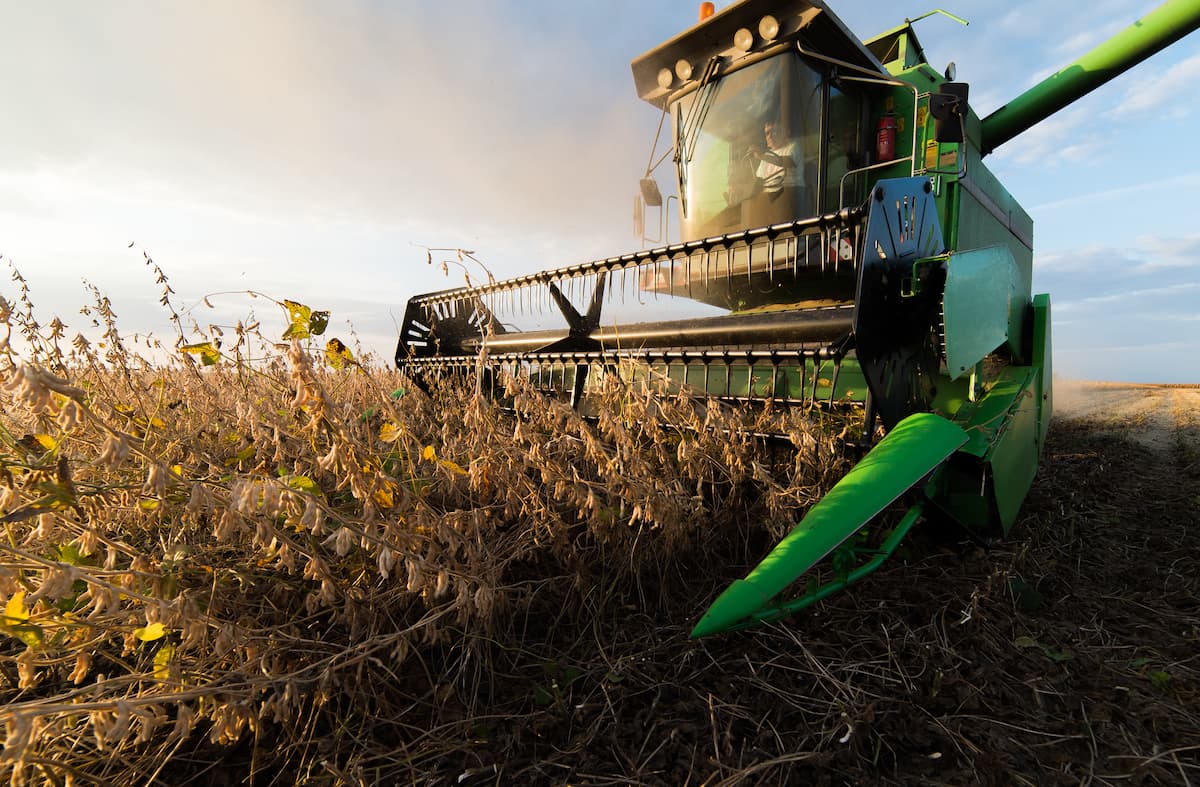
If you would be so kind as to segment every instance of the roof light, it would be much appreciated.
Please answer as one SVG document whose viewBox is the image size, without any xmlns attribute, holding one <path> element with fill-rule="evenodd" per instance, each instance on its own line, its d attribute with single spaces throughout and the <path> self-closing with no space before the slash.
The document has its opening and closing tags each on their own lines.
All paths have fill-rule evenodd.
<svg viewBox="0 0 1200 787">
<path fill-rule="evenodd" d="M 758 27 L 759 35 L 768 42 L 773 40 L 778 36 L 780 28 L 778 20 L 773 15 L 765 15 L 760 21 Z"/>
<path fill-rule="evenodd" d="M 734 47 L 743 52 L 747 52 L 753 47 L 754 41 L 753 33 L 748 28 L 739 28 L 734 35 Z"/>
<path fill-rule="evenodd" d="M 674 80 L 674 75 L 669 68 L 662 68 L 658 73 L 657 78 L 657 82 L 660 88 L 666 89 L 669 88 Z"/>
<path fill-rule="evenodd" d="M 675 74 L 680 80 L 686 82 L 691 78 L 693 71 L 692 65 L 686 59 L 679 59 L 675 65 Z"/>
<path fill-rule="evenodd" d="M 699 12 L 698 21 L 703 22 L 715 14 L 715 7 L 713 2 L 702 2 L 699 7 Z"/>
</svg>

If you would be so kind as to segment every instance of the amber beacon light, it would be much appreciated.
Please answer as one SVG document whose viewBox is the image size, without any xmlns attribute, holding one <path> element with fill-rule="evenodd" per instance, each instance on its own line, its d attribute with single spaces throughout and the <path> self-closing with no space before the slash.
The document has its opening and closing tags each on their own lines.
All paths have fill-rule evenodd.
<svg viewBox="0 0 1200 787">
<path fill-rule="evenodd" d="M 702 2 L 699 7 L 698 21 L 702 22 L 715 14 L 715 7 L 713 2 Z"/>
</svg>

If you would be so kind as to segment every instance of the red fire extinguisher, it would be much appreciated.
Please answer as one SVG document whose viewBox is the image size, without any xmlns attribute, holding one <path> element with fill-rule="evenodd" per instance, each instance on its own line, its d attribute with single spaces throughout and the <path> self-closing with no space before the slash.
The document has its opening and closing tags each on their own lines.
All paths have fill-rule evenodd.
<svg viewBox="0 0 1200 787">
<path fill-rule="evenodd" d="M 876 158 L 879 163 L 890 161 L 895 158 L 896 146 L 896 138 L 898 125 L 896 116 L 889 113 L 881 117 L 877 124 L 876 149 Z"/>
</svg>

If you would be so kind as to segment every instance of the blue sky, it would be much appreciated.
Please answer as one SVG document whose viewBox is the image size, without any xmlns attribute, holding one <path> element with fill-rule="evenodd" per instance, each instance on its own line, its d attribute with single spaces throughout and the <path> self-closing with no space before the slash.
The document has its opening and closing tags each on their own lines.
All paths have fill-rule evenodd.
<svg viewBox="0 0 1200 787">
<path fill-rule="evenodd" d="M 204 294 L 250 289 L 332 310 L 331 332 L 390 358 L 404 302 L 413 294 L 458 285 L 425 262 L 424 246 L 469 248 L 501 278 L 635 249 L 629 206 L 648 157 L 658 113 L 634 95 L 628 61 L 695 22 L 697 2 L 612 0 L 606 3 L 510 2 L 278 2 L 10 4 L 4 13 L 8 43 L 0 52 L 5 143 L 0 147 L 0 252 L 24 273 L 40 311 L 81 327 L 85 277 L 110 297 L 124 330 L 170 336 L 143 250 L 165 268 L 182 306 L 201 324 L 231 322 L 254 311 L 267 325 L 283 316 L 246 296 L 218 295 L 211 310 L 199 303 Z M 1196 141 L 1200 34 L 1192 35 L 990 155 L 987 163 L 1035 219 L 1035 288 L 1054 297 L 1056 371 L 1071 378 L 1200 383 L 1200 225 L 1192 217 L 1200 160 Z M 1155 7 L 1155 1 L 1069 0 L 1055 3 L 982 0 L 946 8 L 972 22 L 967 28 L 937 16 L 918 23 L 921 40 L 935 66 L 954 60 L 981 116 Z M 833 6 L 852 31 L 866 38 L 932 6 L 863 0 Z"/>
</svg>

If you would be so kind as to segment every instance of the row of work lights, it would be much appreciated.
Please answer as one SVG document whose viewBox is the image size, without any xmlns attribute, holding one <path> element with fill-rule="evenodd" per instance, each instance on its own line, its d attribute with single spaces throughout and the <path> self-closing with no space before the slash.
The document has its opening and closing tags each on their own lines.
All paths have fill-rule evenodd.
<svg viewBox="0 0 1200 787">
<path fill-rule="evenodd" d="M 686 59 L 680 59 L 675 63 L 674 70 L 664 67 L 657 74 L 657 84 L 664 89 L 670 88 L 677 78 L 682 83 L 688 82 L 693 77 L 693 64 Z M 767 14 L 760 19 L 757 30 L 759 39 L 764 43 L 770 43 L 778 37 L 780 30 L 780 24 L 774 16 Z M 741 27 L 735 33 L 733 39 L 733 49 L 743 53 L 749 52 L 754 46 L 756 39 L 755 34 L 748 27 Z M 706 15 L 702 7 L 701 21 L 712 15 L 711 11 Z M 708 2 L 703 6 L 712 6 Z"/>
</svg>

